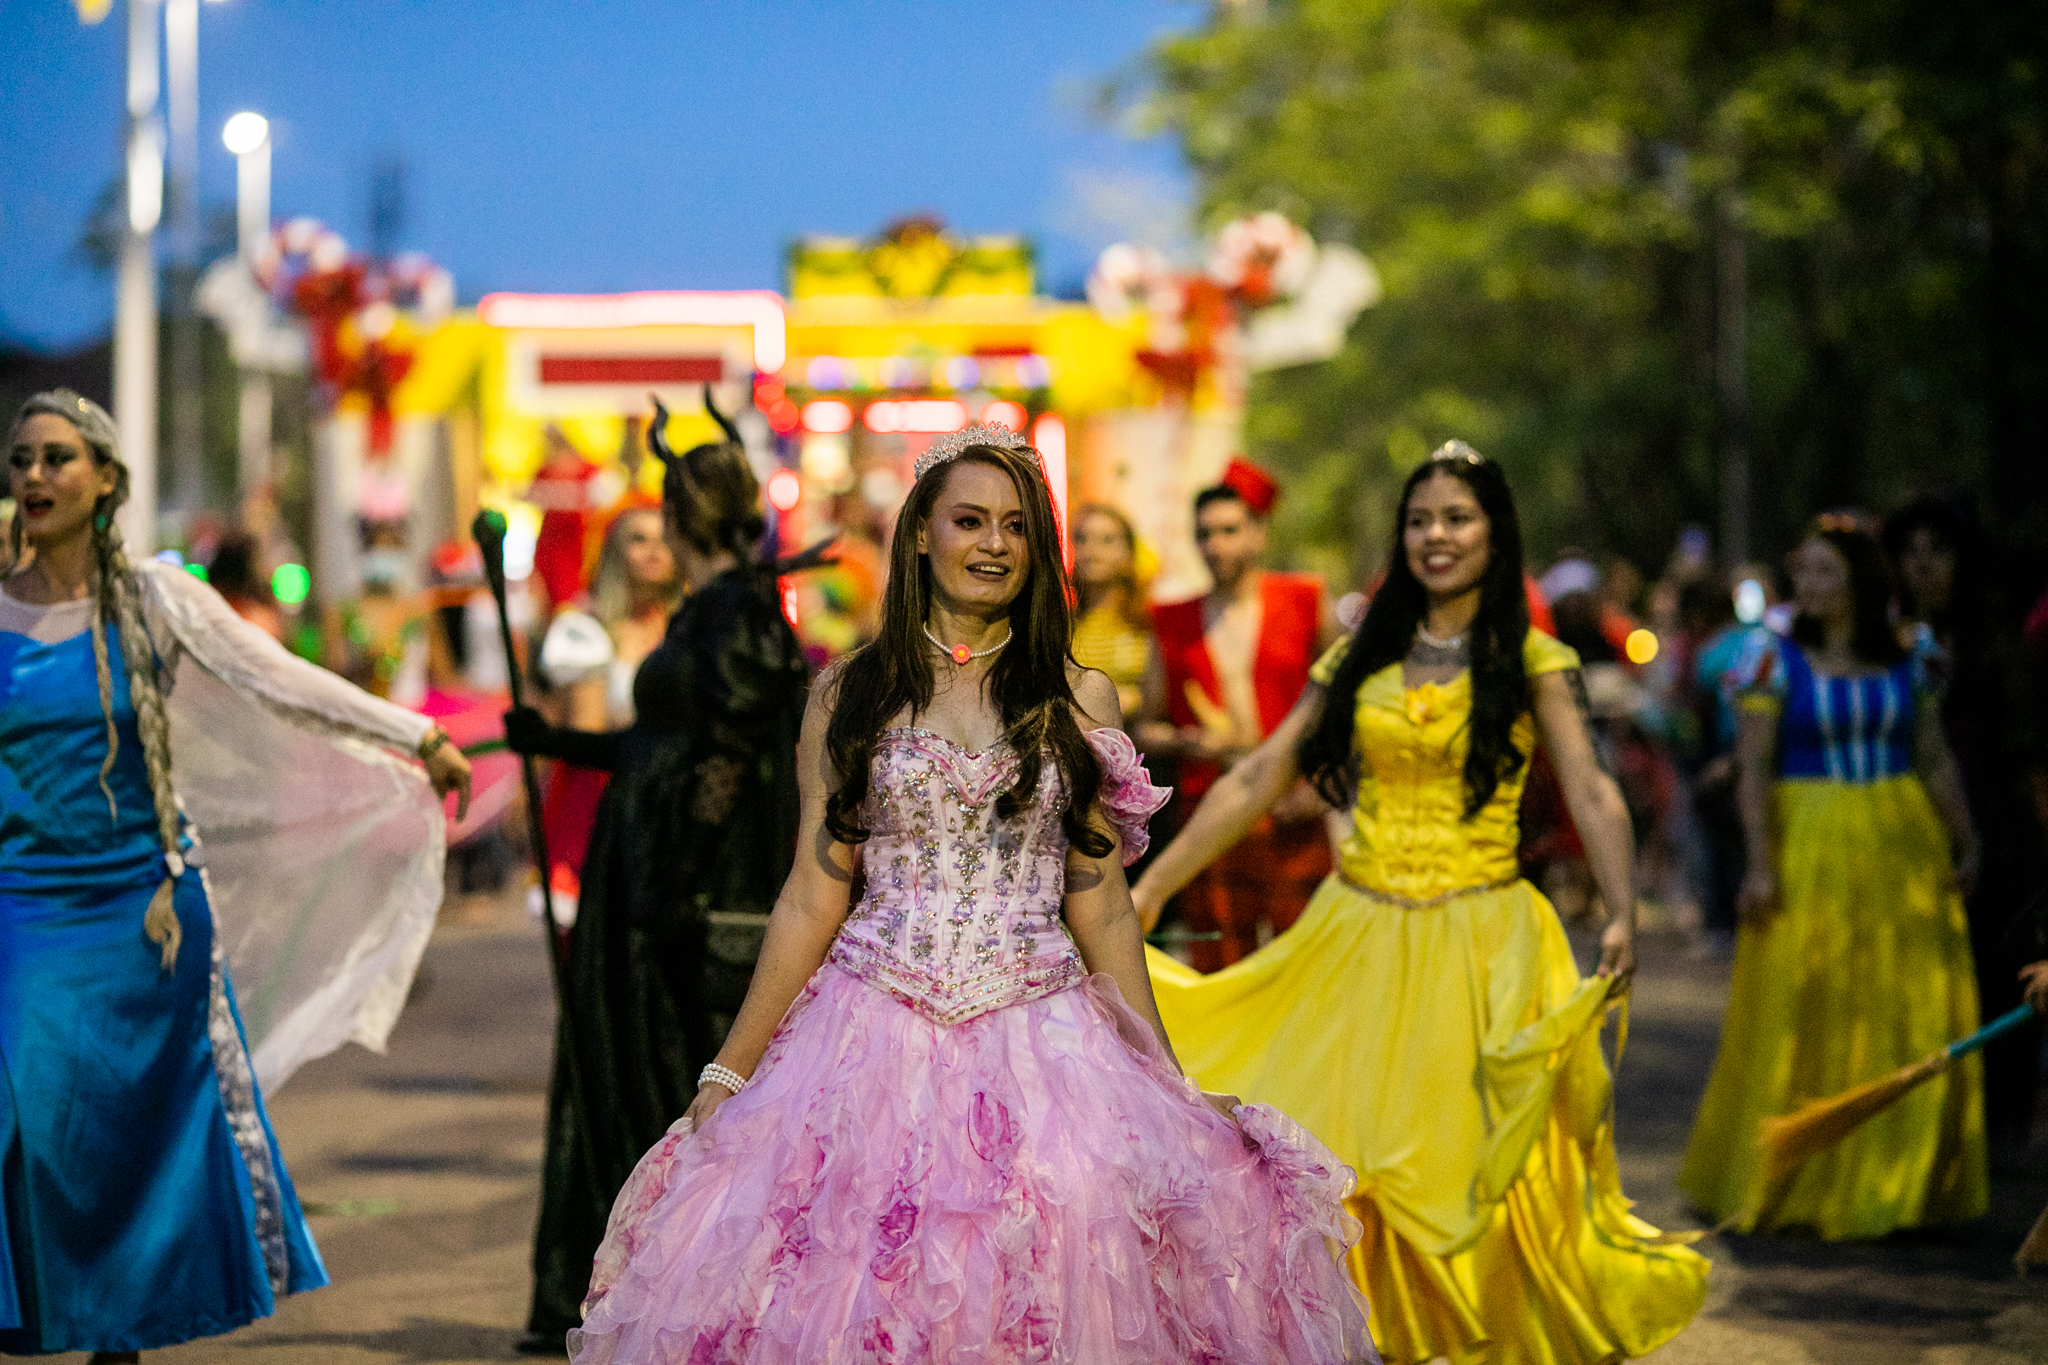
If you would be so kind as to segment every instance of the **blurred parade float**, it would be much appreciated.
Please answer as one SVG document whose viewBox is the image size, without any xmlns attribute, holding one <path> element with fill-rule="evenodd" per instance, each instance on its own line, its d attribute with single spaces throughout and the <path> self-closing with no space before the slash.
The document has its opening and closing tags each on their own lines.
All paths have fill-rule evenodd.
<svg viewBox="0 0 2048 1365">
<path fill-rule="evenodd" d="M 1192 547 L 1190 499 L 1241 452 L 1245 390 L 1252 371 L 1327 358 L 1379 288 L 1368 262 L 1348 246 L 1319 244 L 1278 214 L 1259 214 L 1224 226 L 1199 268 L 1177 266 L 1150 249 L 1116 245 L 1102 254 L 1082 302 L 1037 295 L 1032 247 L 1020 237 L 959 237 L 932 218 L 906 218 L 870 240 L 812 236 L 789 248 L 786 299 L 768 291 L 656 291 L 608 295 L 495 293 L 460 311 L 447 272 L 418 256 L 369 261 L 310 219 L 286 223 L 252 262 L 223 263 L 209 295 L 247 376 L 304 368 L 315 381 L 309 571 L 292 562 L 292 591 L 311 598 L 325 660 L 408 705 L 453 688 L 495 693 L 504 672 L 487 647 L 475 559 L 464 529 L 481 506 L 508 516 L 507 565 L 536 624 L 584 589 L 609 520 L 625 508 L 658 503 L 660 466 L 645 456 L 645 424 L 660 398 L 677 450 L 721 434 L 701 402 L 705 385 L 737 420 L 762 483 L 779 551 L 789 553 L 836 534 L 838 564 L 790 583 L 790 608 L 819 658 L 845 651 L 872 631 L 888 537 L 917 456 L 935 436 L 979 420 L 1026 432 L 1044 454 L 1059 507 L 1106 501 L 1128 513 L 1158 564 L 1154 593 L 1174 598 L 1207 586 Z M 259 443 L 249 443 L 244 494 L 260 502 L 266 476 Z M 244 401 L 245 419 L 269 423 L 261 395 Z"/>
</svg>

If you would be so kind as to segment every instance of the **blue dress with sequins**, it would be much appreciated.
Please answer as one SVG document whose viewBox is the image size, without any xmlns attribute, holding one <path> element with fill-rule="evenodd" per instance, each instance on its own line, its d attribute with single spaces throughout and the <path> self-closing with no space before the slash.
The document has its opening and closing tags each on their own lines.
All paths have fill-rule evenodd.
<svg viewBox="0 0 2048 1365">
<path fill-rule="evenodd" d="M 204 876 L 195 869 L 179 879 L 175 903 L 184 934 L 174 970 L 166 972 L 142 929 L 146 906 L 166 871 L 118 638 L 109 633 L 118 750 L 103 791 L 99 775 L 108 745 L 89 633 L 51 644 L 0 630 L 0 1227 L 0 1352 L 123 1351 L 158 1347 L 227 1331 L 269 1314 L 279 1296 L 327 1283 L 265 1113 L 213 927 Z"/>
</svg>

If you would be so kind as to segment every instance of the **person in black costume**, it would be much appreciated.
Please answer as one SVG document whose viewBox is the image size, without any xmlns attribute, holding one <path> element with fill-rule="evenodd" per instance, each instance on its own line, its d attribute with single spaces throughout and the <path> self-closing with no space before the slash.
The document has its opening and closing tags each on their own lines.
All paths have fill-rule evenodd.
<svg viewBox="0 0 2048 1365">
<path fill-rule="evenodd" d="M 1898 572 L 1903 614 L 1933 633 L 1943 675 L 1942 722 L 1982 844 L 1982 872 L 1967 902 L 1982 1018 L 1993 1019 L 2021 1002 L 2020 968 L 2041 955 L 2040 909 L 2048 897 L 2048 859 L 2024 771 L 2040 743 L 2025 698 L 2025 666 L 2018 634 L 1997 596 L 2004 583 L 1988 561 L 1990 549 L 1967 503 L 1951 498 L 1922 498 L 1887 519 L 1884 538 Z M 2038 1020 L 1991 1044 L 1983 1051 L 1986 1125 L 1994 1173 L 2012 1169 L 2023 1159 L 2032 1128 L 2040 1077 L 2042 1030 Z"/>
<path fill-rule="evenodd" d="M 550 727 L 530 708 L 507 713 L 507 739 L 513 750 L 610 772 L 587 854 L 577 919 L 569 934 L 564 1010 L 558 1023 L 528 1330 L 522 1352 L 563 1355 L 616 1194 L 640 1158 L 687 1109 L 747 990 L 768 913 L 791 867 L 798 815 L 794 752 L 810 680 L 807 662 L 781 608 L 776 563 L 762 563 L 756 550 L 764 529 L 756 481 L 737 438 L 672 455 L 661 436 L 666 414 L 658 407 L 649 442 L 665 464 L 664 529 L 690 592 L 634 678 L 635 723 L 626 730 L 596 733 Z"/>
</svg>

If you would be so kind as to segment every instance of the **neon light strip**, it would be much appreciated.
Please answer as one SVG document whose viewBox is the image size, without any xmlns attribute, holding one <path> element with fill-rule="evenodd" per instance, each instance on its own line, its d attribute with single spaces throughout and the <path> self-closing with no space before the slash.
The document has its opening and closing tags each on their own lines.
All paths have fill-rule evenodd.
<svg viewBox="0 0 2048 1365">
<path fill-rule="evenodd" d="M 529 329 L 609 329 L 649 326 L 750 326 L 753 332 L 755 369 L 767 373 L 779 372 L 786 358 L 786 329 L 782 298 L 770 291 L 647 291 L 613 295 L 551 295 L 492 293 L 478 302 L 478 319 L 493 327 Z"/>
</svg>

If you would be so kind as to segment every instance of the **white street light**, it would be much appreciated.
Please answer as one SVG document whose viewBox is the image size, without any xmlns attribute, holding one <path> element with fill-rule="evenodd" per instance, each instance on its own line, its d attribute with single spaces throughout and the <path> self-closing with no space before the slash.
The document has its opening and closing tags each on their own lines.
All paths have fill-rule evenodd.
<svg viewBox="0 0 2048 1365">
<path fill-rule="evenodd" d="M 227 119 L 222 132 L 223 143 L 237 158 L 237 190 L 238 246 L 244 260 L 253 262 L 270 230 L 271 147 L 268 120 L 253 111 L 241 111 Z"/>
<path fill-rule="evenodd" d="M 248 110 L 231 115 L 224 126 L 222 136 L 226 149 L 239 157 L 255 152 L 268 138 L 268 121 L 261 115 Z"/>
<path fill-rule="evenodd" d="M 237 158 L 237 209 L 239 254 L 243 268 L 252 272 L 270 233 L 271 148 L 268 120 L 254 111 L 240 111 L 229 118 L 222 129 L 222 141 Z M 238 421 L 238 468 L 240 489 L 245 495 L 269 483 L 273 412 L 273 396 L 270 374 L 261 368 L 245 365 L 241 373 Z"/>
</svg>

